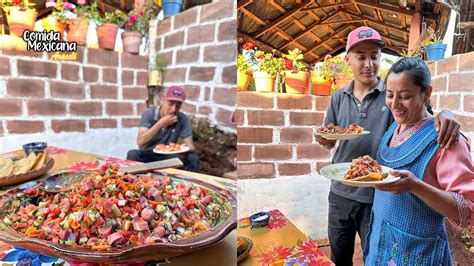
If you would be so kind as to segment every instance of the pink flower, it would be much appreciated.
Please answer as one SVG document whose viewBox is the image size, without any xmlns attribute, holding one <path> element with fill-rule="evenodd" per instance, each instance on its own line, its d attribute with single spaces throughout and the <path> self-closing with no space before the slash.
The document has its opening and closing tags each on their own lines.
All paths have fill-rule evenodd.
<svg viewBox="0 0 474 266">
<path fill-rule="evenodd" d="M 124 24 L 124 28 L 129 29 L 130 28 L 130 24 L 126 23 Z"/>
<path fill-rule="evenodd" d="M 137 21 L 137 17 L 135 16 L 131 16 L 130 15 L 129 20 L 131 23 L 135 23 Z"/>
<path fill-rule="evenodd" d="M 336 64 L 332 63 L 329 63 L 328 66 L 330 69 L 335 69 L 336 68 Z"/>
<path fill-rule="evenodd" d="M 50 7 L 54 7 L 56 2 L 54 1 L 56 0 L 47 0 L 45 6 L 45 7 L 49 8 Z"/>
<path fill-rule="evenodd" d="M 142 11 L 140 11 L 140 16 L 144 16 L 144 12 Z"/>
<path fill-rule="evenodd" d="M 333 57 L 329 54 L 327 55 L 326 56 L 324 60 L 329 60 Z"/>
<path fill-rule="evenodd" d="M 64 2 L 64 6 L 63 4 L 64 9 L 69 10 L 73 10 L 74 9 L 71 3 L 67 2 Z"/>
</svg>

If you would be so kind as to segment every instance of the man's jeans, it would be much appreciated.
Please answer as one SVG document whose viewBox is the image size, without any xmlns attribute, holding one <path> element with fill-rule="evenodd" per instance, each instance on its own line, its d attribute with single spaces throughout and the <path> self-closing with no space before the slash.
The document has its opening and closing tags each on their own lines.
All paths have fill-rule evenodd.
<svg viewBox="0 0 474 266">
<path fill-rule="evenodd" d="M 180 154 L 166 155 L 154 153 L 153 151 L 135 150 L 130 150 L 127 154 L 127 160 L 139 161 L 145 163 L 163 160 L 174 158 L 179 158 L 183 163 L 182 169 L 187 171 L 198 172 L 199 170 L 199 158 L 196 154 L 189 152 Z"/>
</svg>

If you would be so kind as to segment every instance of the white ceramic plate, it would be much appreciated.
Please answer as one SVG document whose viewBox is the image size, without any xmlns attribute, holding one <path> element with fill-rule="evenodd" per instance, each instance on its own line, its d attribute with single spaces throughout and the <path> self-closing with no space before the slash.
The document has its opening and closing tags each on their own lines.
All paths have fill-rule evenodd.
<svg viewBox="0 0 474 266">
<path fill-rule="evenodd" d="M 169 155 L 174 154 L 178 154 L 186 152 L 190 150 L 190 148 L 189 147 L 185 147 L 180 150 L 176 151 L 162 151 L 156 149 L 156 148 L 152 151 L 159 154 Z"/>
<path fill-rule="evenodd" d="M 349 186 L 360 187 L 372 187 L 375 185 L 392 183 L 400 179 L 400 177 L 396 177 L 389 174 L 386 178 L 380 181 L 359 181 L 345 180 L 344 177 L 345 173 L 347 172 L 351 165 L 351 163 L 340 163 L 336 164 L 332 164 L 321 168 L 319 172 L 323 176 L 330 179 L 335 181 L 340 182 Z M 393 169 L 383 166 L 382 167 L 383 172 L 388 172 Z"/>
<path fill-rule="evenodd" d="M 334 134 L 328 133 L 318 133 L 314 134 L 317 135 L 321 136 L 326 139 L 331 140 L 348 140 L 356 138 L 361 136 L 364 135 L 370 134 L 370 131 L 364 131 L 360 133 L 346 133 L 342 134 L 332 133 Z"/>
</svg>

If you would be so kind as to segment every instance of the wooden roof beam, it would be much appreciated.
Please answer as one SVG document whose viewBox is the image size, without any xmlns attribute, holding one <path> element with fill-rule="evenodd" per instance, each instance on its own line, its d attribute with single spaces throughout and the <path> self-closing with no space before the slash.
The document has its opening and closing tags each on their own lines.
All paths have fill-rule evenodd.
<svg viewBox="0 0 474 266">
<path fill-rule="evenodd" d="M 321 42 L 316 44 L 310 48 L 304 54 L 304 55 L 310 52 L 319 47 L 324 43 L 325 43 L 330 40 L 334 38 L 335 36 L 339 36 L 339 34 L 347 30 L 348 29 L 352 28 L 352 26 L 345 25 L 342 29 L 338 30 L 340 31 L 335 32 L 330 36 L 326 38 L 325 39 L 321 44 Z"/>
<path fill-rule="evenodd" d="M 283 14 L 262 29 L 251 35 L 255 38 L 257 38 L 263 35 L 263 34 L 277 26 L 283 22 L 289 17 L 297 13 L 308 4 L 312 1 L 309 0 L 305 0 L 300 4 L 295 7 L 286 13 Z"/>
<path fill-rule="evenodd" d="M 286 12 L 286 9 L 277 3 L 276 4 L 275 0 L 270 0 L 269 2 L 270 4 L 281 12 L 284 13 Z"/>
<path fill-rule="evenodd" d="M 370 8 L 374 8 L 405 16 L 412 16 L 415 12 L 410 10 L 402 9 L 401 8 L 390 5 L 378 3 L 366 0 L 355 0 L 356 3 L 360 5 L 366 6 Z"/>
<path fill-rule="evenodd" d="M 361 19 L 367 20 L 367 21 L 378 25 L 382 27 L 386 27 L 390 30 L 393 30 L 398 31 L 404 33 L 408 33 L 408 31 L 401 28 L 396 27 L 386 23 L 382 24 L 378 21 L 374 20 L 370 18 L 360 16 L 348 10 L 345 10 L 341 12 L 343 12 L 356 18 Z"/>
<path fill-rule="evenodd" d="M 325 5 L 321 5 L 314 7 L 310 7 L 304 8 L 300 11 L 316 10 L 330 7 L 337 7 L 351 4 L 353 3 L 349 2 L 347 3 L 336 3 Z"/>
<path fill-rule="evenodd" d="M 237 30 L 238 34 L 239 35 L 248 39 L 252 40 L 259 48 L 261 50 L 268 52 L 272 52 L 272 50 L 276 50 L 275 55 L 279 56 L 283 55 L 281 54 L 283 53 L 276 48 L 269 44 L 259 40 L 239 30 L 238 31 Z"/>
<path fill-rule="evenodd" d="M 327 54 L 325 55 L 330 54 L 332 55 L 340 49 L 344 48 L 345 47 L 344 43 L 334 48 L 331 49 L 329 53 L 325 53 Z M 321 56 L 317 55 L 319 56 L 315 57 L 317 59 L 310 63 L 312 64 L 312 65 L 317 63 L 326 56 Z"/>
<path fill-rule="evenodd" d="M 253 2 L 253 0 L 238 0 L 238 10 L 244 9 L 245 7 Z"/>
</svg>

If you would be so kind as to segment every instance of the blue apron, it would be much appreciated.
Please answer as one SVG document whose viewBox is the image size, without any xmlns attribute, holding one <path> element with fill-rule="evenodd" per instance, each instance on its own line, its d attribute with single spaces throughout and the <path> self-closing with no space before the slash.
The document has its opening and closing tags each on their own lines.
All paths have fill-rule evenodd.
<svg viewBox="0 0 474 266">
<path fill-rule="evenodd" d="M 444 223 L 445 218 L 413 194 L 408 192 L 397 195 L 375 189 L 375 191 L 371 222 L 364 253 L 366 265 L 388 265 L 392 266 L 411 265 L 452 265 L 446 230 Z M 388 147 L 390 140 L 398 125 L 394 122 L 382 138 L 377 155 L 377 162 L 382 165 L 396 169 L 402 169 L 412 171 L 421 181 L 427 165 L 439 146 L 436 141 L 438 135 L 434 127 L 434 120 L 432 119 L 423 126 L 401 145 L 393 148 Z"/>
</svg>

